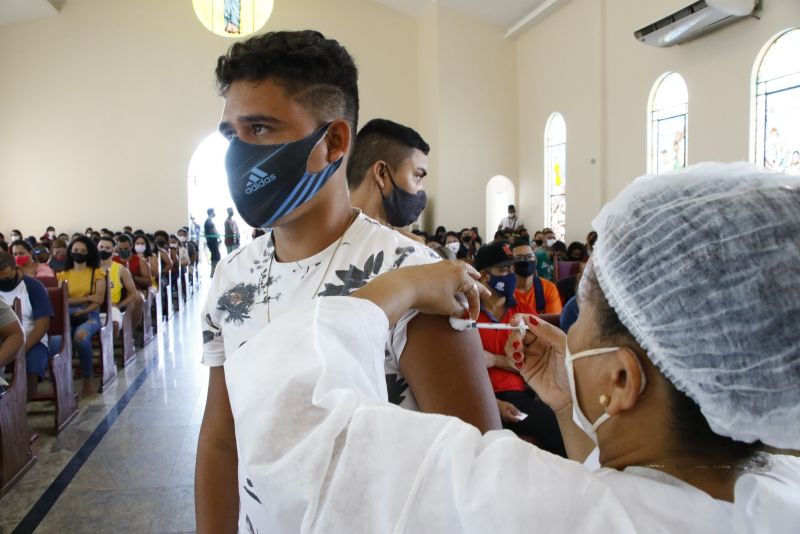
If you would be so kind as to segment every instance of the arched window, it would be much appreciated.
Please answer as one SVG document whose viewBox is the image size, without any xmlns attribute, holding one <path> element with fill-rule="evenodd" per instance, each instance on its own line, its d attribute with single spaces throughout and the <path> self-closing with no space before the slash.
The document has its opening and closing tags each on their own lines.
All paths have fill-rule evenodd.
<svg viewBox="0 0 800 534">
<path fill-rule="evenodd" d="M 648 172 L 656 174 L 680 169 L 686 166 L 687 158 L 688 110 L 688 90 L 685 82 L 681 75 L 674 72 L 663 74 L 654 85 L 650 95 L 649 108 L 648 151 Z"/>
<path fill-rule="evenodd" d="M 497 175 L 489 180 L 486 187 L 486 225 L 484 235 L 489 242 L 494 235 L 502 218 L 506 216 L 508 205 L 515 204 L 515 185 L 510 179 L 502 175 Z"/>
<path fill-rule="evenodd" d="M 560 113 L 556 112 L 549 117 L 545 130 L 545 210 L 546 214 L 545 225 L 553 230 L 559 240 L 565 240 L 566 186 L 566 125 L 563 117 Z"/>
<path fill-rule="evenodd" d="M 765 45 L 755 64 L 754 138 L 754 149 L 752 157 L 754 162 L 770 170 L 800 174 L 800 27 L 782 33 Z"/>
</svg>

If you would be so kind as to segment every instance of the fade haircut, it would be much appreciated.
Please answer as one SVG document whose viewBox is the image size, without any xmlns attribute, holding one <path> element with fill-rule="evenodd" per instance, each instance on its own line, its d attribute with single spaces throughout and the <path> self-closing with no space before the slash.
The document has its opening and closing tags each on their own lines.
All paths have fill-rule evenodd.
<svg viewBox="0 0 800 534">
<path fill-rule="evenodd" d="M 237 81 L 260 82 L 268 79 L 279 85 L 293 98 L 307 108 L 321 124 L 342 117 L 349 121 L 353 134 L 357 131 L 359 106 L 358 85 L 358 70 L 350 54 L 336 40 L 326 39 L 322 33 L 312 30 L 271 32 L 232 44 L 226 55 L 219 57 L 215 71 L 219 95 L 225 96 L 233 83 Z"/>
<path fill-rule="evenodd" d="M 385 119 L 373 119 L 364 125 L 357 135 L 355 142 L 347 167 L 347 178 L 350 191 L 360 186 L 369 168 L 377 161 L 382 160 L 395 168 L 412 155 L 414 149 L 418 149 L 426 155 L 430 153 L 430 147 L 418 132 L 404 125 Z"/>
</svg>

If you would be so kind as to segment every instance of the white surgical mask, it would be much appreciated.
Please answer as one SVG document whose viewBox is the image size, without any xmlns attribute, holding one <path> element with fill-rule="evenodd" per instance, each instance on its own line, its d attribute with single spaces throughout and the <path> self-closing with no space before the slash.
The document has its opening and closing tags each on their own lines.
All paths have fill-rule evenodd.
<svg viewBox="0 0 800 534">
<path fill-rule="evenodd" d="M 187 237 L 182 235 L 178 235 L 180 236 L 177 236 L 179 241 L 182 243 L 185 243 L 187 241 Z"/>
<path fill-rule="evenodd" d="M 136 244 L 134 248 L 136 253 L 139 254 L 143 254 L 146 250 L 146 245 L 142 244 Z"/>
<path fill-rule="evenodd" d="M 573 363 L 576 359 L 593 356 L 611 353 L 620 350 L 620 347 L 610 347 L 586 350 L 575 354 L 571 354 L 567 343 L 565 361 L 573 407 L 573 420 L 587 435 L 596 445 L 598 442 L 596 430 L 611 417 L 608 413 L 603 413 L 594 423 L 590 422 L 579 406 L 576 389 Z M 640 363 L 637 358 L 641 375 L 641 380 L 640 395 L 645 387 L 646 379 Z"/>
<path fill-rule="evenodd" d="M 456 241 L 457 242 L 451 242 L 446 245 L 447 248 L 451 250 L 455 255 L 456 252 L 457 254 L 460 249 L 460 243 Z"/>
<path fill-rule="evenodd" d="M 550 248 L 552 248 L 556 241 L 555 239 L 548 239 L 546 242 L 546 246 Z"/>
</svg>

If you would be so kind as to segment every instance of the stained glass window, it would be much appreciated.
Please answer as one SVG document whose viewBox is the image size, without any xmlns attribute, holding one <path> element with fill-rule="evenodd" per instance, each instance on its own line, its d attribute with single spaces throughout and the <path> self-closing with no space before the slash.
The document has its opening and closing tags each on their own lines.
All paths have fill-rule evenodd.
<svg viewBox="0 0 800 534">
<path fill-rule="evenodd" d="M 686 166 L 687 158 L 688 110 L 688 90 L 684 79 L 677 73 L 672 72 L 664 75 L 657 81 L 651 93 L 649 117 L 650 121 L 648 167 L 648 172 L 657 174 L 680 169 Z"/>
<path fill-rule="evenodd" d="M 545 225 L 553 230 L 559 240 L 565 240 L 566 190 L 566 126 L 563 116 L 557 112 L 552 114 L 548 120 L 545 130 L 545 206 L 546 212 Z"/>
<path fill-rule="evenodd" d="M 218 35 L 235 38 L 242 37 L 254 33 L 264 26 L 270 17 L 273 7 L 273 0 L 192 0 L 194 9 L 198 18 L 207 29 Z"/>
<path fill-rule="evenodd" d="M 753 159 L 755 163 L 770 170 L 800 174 L 800 29 L 795 28 L 781 34 L 768 44 L 756 64 L 757 69 L 755 95 L 755 138 Z"/>
</svg>

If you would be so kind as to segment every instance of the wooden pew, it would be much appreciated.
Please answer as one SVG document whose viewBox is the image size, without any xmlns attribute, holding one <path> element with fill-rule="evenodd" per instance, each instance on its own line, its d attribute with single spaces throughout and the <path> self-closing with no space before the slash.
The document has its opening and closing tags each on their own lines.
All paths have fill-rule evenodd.
<svg viewBox="0 0 800 534">
<path fill-rule="evenodd" d="M 155 283 L 151 291 L 153 306 L 152 319 L 155 333 L 157 333 L 164 328 L 164 309 L 162 299 L 161 274 L 161 268 L 160 261 L 157 262 L 158 267 L 154 277 Z"/>
<path fill-rule="evenodd" d="M 556 264 L 555 281 L 559 280 L 567 277 L 576 275 L 578 273 L 581 262 L 579 261 L 557 261 Z"/>
<path fill-rule="evenodd" d="M 122 311 L 122 321 L 119 333 L 121 335 L 122 351 L 121 360 L 119 365 L 124 368 L 131 364 L 135 360 L 134 335 L 132 324 L 133 318 L 129 310 Z M 122 289 L 122 297 L 123 301 L 127 297 L 125 288 Z"/>
<path fill-rule="evenodd" d="M 101 377 L 101 383 L 98 391 L 101 393 L 112 383 L 117 379 L 117 370 L 114 358 L 114 343 L 113 322 L 111 312 L 113 306 L 111 298 L 111 284 L 106 280 L 105 298 L 101 309 L 105 314 L 105 320 L 101 319 L 102 326 L 98 333 L 100 349 L 100 356 L 99 360 Z"/>
<path fill-rule="evenodd" d="M 61 336 L 62 341 L 60 352 L 49 359 L 50 376 L 52 383 L 53 393 L 36 394 L 32 400 L 54 400 L 55 404 L 54 425 L 55 433 L 59 433 L 78 413 L 78 407 L 77 396 L 74 392 L 73 383 L 72 358 L 72 340 L 69 310 L 67 282 L 63 282 L 61 287 L 47 288 L 48 295 L 55 315 L 51 318 L 48 336 Z"/>
<path fill-rule="evenodd" d="M 157 280 L 158 281 L 160 302 L 162 306 L 164 320 L 168 321 L 174 316 L 174 311 L 172 297 L 172 290 L 171 277 L 168 272 L 167 275 L 162 278 L 163 271 L 161 271 L 160 262 L 160 257 L 159 259 L 159 276 Z"/>
<path fill-rule="evenodd" d="M 141 346 L 145 346 L 153 339 L 154 335 L 153 331 L 154 327 L 154 320 L 152 316 L 155 299 L 152 291 L 148 288 L 145 294 L 145 298 L 142 310 L 143 316 L 139 326 L 142 330 L 142 342 Z"/>
<path fill-rule="evenodd" d="M 173 272 L 170 274 L 171 284 L 173 284 L 175 289 L 174 295 L 170 295 L 174 302 L 173 306 L 175 313 L 179 312 L 185 305 L 183 281 L 180 271 L 180 266 L 178 272 L 178 273 Z"/>
<path fill-rule="evenodd" d="M 31 448 L 32 439 L 28 423 L 26 403 L 27 399 L 27 385 L 24 343 L 12 363 L 13 367 L 13 377 L 8 387 L 0 397 L 0 497 L 6 494 L 17 481 L 30 469 L 37 458 Z M 21 308 L 19 299 L 15 299 L 14 310 L 21 318 Z"/>
<path fill-rule="evenodd" d="M 57 278 L 55 277 L 48 277 L 42 276 L 44 277 L 37 277 L 36 279 L 42 283 L 45 287 L 46 288 L 57 287 L 58 285 Z"/>
</svg>

